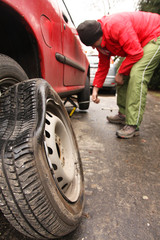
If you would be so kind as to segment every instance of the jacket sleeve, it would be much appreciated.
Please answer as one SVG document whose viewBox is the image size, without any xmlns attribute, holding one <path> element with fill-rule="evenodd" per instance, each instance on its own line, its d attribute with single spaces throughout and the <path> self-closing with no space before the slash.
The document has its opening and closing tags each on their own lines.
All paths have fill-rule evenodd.
<svg viewBox="0 0 160 240">
<path fill-rule="evenodd" d="M 123 50 L 126 54 L 126 58 L 125 59 L 122 63 L 120 67 L 118 72 L 125 75 L 129 75 L 131 69 L 134 64 L 135 63 L 141 59 L 143 55 L 143 49 L 139 41 L 137 34 L 134 29 L 131 22 L 127 22 L 126 25 L 124 21 L 123 21 L 115 26 L 115 29 L 113 25 L 112 28 L 111 35 L 114 40 L 119 41 L 119 43 Z"/>
<path fill-rule="evenodd" d="M 94 81 L 93 82 L 93 86 L 100 88 L 102 87 L 106 77 L 109 70 L 110 64 L 110 57 L 101 53 L 100 51 L 99 54 L 99 62 L 97 71 L 95 75 Z"/>
</svg>

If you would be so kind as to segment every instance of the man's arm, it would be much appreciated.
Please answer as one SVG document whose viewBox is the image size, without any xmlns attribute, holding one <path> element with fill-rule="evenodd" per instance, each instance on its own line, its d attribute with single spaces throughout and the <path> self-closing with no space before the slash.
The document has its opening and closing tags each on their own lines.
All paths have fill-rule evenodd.
<svg viewBox="0 0 160 240">
<path fill-rule="evenodd" d="M 98 99 L 98 94 L 99 88 L 94 86 L 93 88 L 92 95 L 92 100 L 93 102 L 98 104 L 100 101 L 99 97 Z"/>
<path fill-rule="evenodd" d="M 99 60 L 98 69 L 95 75 L 95 77 L 93 83 L 92 100 L 93 102 L 98 103 L 100 102 L 100 98 L 99 100 L 98 95 L 99 88 L 101 88 L 102 87 L 106 77 L 109 70 L 110 64 L 110 57 L 105 55 L 100 52 L 99 53 Z"/>
<path fill-rule="evenodd" d="M 106 77 L 109 70 L 110 64 L 110 57 L 101 53 L 100 51 L 99 54 L 99 62 L 97 71 L 95 75 L 94 81 L 93 82 L 93 86 L 100 88 L 102 87 Z"/>
</svg>

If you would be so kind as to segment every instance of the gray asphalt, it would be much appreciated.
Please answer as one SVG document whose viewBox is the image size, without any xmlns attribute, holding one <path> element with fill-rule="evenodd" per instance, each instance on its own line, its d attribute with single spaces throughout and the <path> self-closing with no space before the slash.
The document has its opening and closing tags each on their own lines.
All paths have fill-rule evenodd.
<svg viewBox="0 0 160 240">
<path fill-rule="evenodd" d="M 140 129 L 140 136 L 126 140 L 116 138 L 115 131 L 123 126 L 110 124 L 106 120 L 106 116 L 117 114 L 116 98 L 113 96 L 103 95 L 100 96 L 101 102 L 97 105 L 92 102 L 89 111 L 85 112 L 76 111 L 71 119 L 78 143 L 83 165 L 85 181 L 85 207 L 82 220 L 77 230 L 60 240 L 160 240 L 160 146 L 160 99 L 149 94 L 147 100 L 147 105 L 143 122 Z M 3 214 L 0 214 L 0 221 L 3 222 L 3 235 L 0 239 L 13 240 L 22 239 L 22 234 L 19 239 L 17 232 L 4 220 Z M 27 240 L 25 236 L 23 239 Z"/>
<path fill-rule="evenodd" d="M 90 110 L 86 113 L 75 113 L 72 118 L 72 123 L 74 127 L 78 142 L 84 169 L 86 200 L 83 218 L 79 227 L 74 233 L 62 239 L 69 240 L 160 240 L 160 98 L 156 98 L 148 94 L 146 109 L 143 122 L 140 129 L 140 136 L 128 140 L 124 139 L 118 139 L 114 133 L 123 126 L 111 124 L 106 121 L 106 116 L 117 114 L 116 97 L 100 96 L 101 100 L 99 106 L 91 102 Z"/>
</svg>

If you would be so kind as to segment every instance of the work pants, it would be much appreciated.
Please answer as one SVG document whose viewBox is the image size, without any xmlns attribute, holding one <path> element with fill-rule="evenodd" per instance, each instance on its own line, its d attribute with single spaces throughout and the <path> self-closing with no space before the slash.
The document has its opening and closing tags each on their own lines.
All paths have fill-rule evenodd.
<svg viewBox="0 0 160 240">
<path fill-rule="evenodd" d="M 154 72 L 155 68 L 159 65 L 160 61 L 160 37 L 158 37 L 157 40 L 152 40 L 143 48 L 144 52 L 144 54 L 142 58 L 136 63 L 133 66 L 130 73 L 130 77 L 125 79 L 125 76 L 124 79 L 124 84 L 120 86 L 117 87 L 117 104 L 119 108 L 119 112 L 120 112 L 125 115 L 126 115 L 126 124 L 139 126 L 140 125 L 142 121 L 146 103 L 146 99 L 148 87 L 148 84 Z"/>
</svg>

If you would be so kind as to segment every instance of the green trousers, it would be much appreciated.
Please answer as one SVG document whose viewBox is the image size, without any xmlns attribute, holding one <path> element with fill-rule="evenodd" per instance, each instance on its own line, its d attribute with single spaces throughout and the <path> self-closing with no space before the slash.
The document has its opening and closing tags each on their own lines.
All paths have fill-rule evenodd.
<svg viewBox="0 0 160 240">
<path fill-rule="evenodd" d="M 130 73 L 130 77 L 125 79 L 125 76 L 124 79 L 124 83 L 122 86 L 118 86 L 117 89 L 117 104 L 119 108 L 119 112 L 126 115 L 126 124 L 131 125 L 135 125 L 139 126 L 140 125 L 142 121 L 146 103 L 146 99 L 148 87 L 148 84 L 154 72 L 155 68 L 159 65 L 160 61 L 160 36 L 159 38 L 158 36 L 157 41 L 153 40 L 148 43 L 143 49 L 144 50 L 144 54 L 142 58 L 136 63 L 133 66 Z"/>
</svg>

